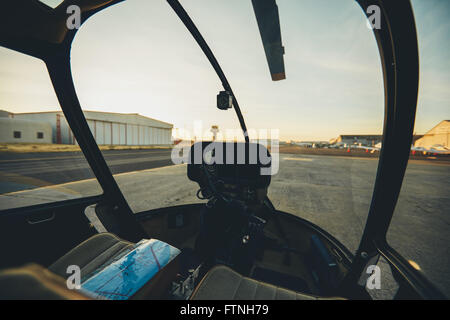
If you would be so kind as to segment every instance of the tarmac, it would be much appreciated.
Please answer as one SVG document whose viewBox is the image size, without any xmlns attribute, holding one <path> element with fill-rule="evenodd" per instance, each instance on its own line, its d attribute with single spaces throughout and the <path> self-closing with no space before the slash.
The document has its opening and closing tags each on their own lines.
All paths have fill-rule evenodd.
<svg viewBox="0 0 450 320">
<path fill-rule="evenodd" d="M 277 209 L 302 217 L 316 224 L 334 236 L 346 246 L 350 251 L 355 252 L 364 229 L 373 190 L 378 162 L 378 158 L 372 158 L 294 154 L 280 154 L 280 164 L 278 174 L 272 177 L 269 196 Z M 427 277 L 448 296 L 450 296 L 450 187 L 450 168 L 449 164 L 432 163 L 428 161 L 410 161 L 387 238 L 390 245 L 407 259 L 416 262 Z M 202 202 L 196 198 L 197 184 L 187 179 L 186 172 L 186 165 L 174 165 L 163 167 L 115 174 L 115 177 L 131 208 L 136 212 L 174 205 Z M 95 179 L 83 180 L 0 195 L 0 209 L 101 194 L 101 190 Z M 380 262 L 382 269 L 382 290 L 371 292 L 374 297 L 387 298 L 393 293 L 396 286 L 391 277 L 386 263 Z"/>
</svg>

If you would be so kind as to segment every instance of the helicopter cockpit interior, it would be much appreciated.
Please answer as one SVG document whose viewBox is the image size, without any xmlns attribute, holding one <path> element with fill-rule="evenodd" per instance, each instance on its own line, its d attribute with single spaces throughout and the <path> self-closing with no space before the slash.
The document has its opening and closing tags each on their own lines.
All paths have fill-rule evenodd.
<svg viewBox="0 0 450 320">
<path fill-rule="evenodd" d="M 68 6 L 76 5 L 81 11 L 81 24 L 97 13 L 123 0 L 65 0 L 53 9 L 37 0 L 15 0 L 3 3 L 0 15 L 0 46 L 44 60 L 61 108 L 81 150 L 103 191 L 101 195 L 8 209 L 0 212 L 0 299 L 107 299 L 118 300 L 141 299 L 200 300 L 285 300 L 372 299 L 365 288 L 366 281 L 370 276 L 366 269 L 382 257 L 386 260 L 399 287 L 393 299 L 445 299 L 444 295 L 419 271 L 387 244 L 386 236 L 399 194 L 410 152 L 417 101 L 419 69 L 417 39 L 414 17 L 409 0 L 356 0 L 367 16 L 366 8 L 373 4 L 381 8 L 382 20 L 387 27 L 373 30 L 382 63 L 385 99 L 383 141 L 369 213 L 357 251 L 353 253 L 329 232 L 308 220 L 278 209 L 269 198 L 275 151 L 266 145 L 251 140 L 237 99 L 218 61 L 197 27 L 178 0 L 166 0 L 205 55 L 221 82 L 223 90 L 210 94 L 217 95 L 217 109 L 236 113 L 245 141 L 202 141 L 193 143 L 183 150 L 186 178 L 197 184 L 197 198 L 203 202 L 163 207 L 135 213 L 131 209 L 92 135 L 80 104 L 71 71 L 71 45 L 77 31 L 66 24 Z M 276 0 L 251 0 L 272 79 L 278 81 L 286 78 Z M 80 276 L 78 280 L 73 277 L 78 271 Z M 149 190 L 148 197 L 156 196 Z"/>
</svg>

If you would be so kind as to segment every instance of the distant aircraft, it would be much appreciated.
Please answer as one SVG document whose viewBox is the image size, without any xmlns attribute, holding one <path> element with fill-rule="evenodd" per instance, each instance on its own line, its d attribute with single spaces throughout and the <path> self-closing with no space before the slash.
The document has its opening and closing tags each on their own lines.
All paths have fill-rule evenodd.
<svg viewBox="0 0 450 320">
<path fill-rule="evenodd" d="M 292 144 L 303 147 L 307 147 L 308 148 L 313 147 L 313 143 L 307 142 L 292 142 Z"/>
<path fill-rule="evenodd" d="M 411 149 L 414 155 L 415 152 L 420 152 L 424 155 L 448 155 L 450 154 L 450 150 L 448 147 L 438 144 L 436 144 L 430 147 L 416 147 L 412 146 Z"/>
<path fill-rule="evenodd" d="M 430 147 L 414 147 L 412 144 L 411 149 L 412 153 L 415 154 L 416 152 L 420 152 L 424 155 L 448 155 L 450 154 L 450 150 L 448 147 L 441 145 L 437 144 Z M 363 149 L 371 152 L 372 153 L 376 152 L 381 150 L 382 143 L 381 142 L 372 147 L 359 145 L 357 146 L 353 146 L 354 148 Z"/>
<path fill-rule="evenodd" d="M 378 152 L 381 150 L 382 143 L 380 142 L 372 146 L 367 146 L 359 145 L 353 146 L 354 148 L 363 149 L 367 152 L 373 153 Z"/>
<path fill-rule="evenodd" d="M 366 152 L 374 153 L 378 151 L 378 153 L 381 149 L 381 147 L 373 146 L 374 147 L 366 146 L 361 146 L 357 145 L 356 147 L 355 145 L 355 148 L 362 149 L 366 150 Z"/>
<path fill-rule="evenodd" d="M 415 154 L 416 152 L 421 153 L 424 155 L 448 155 L 450 154 L 450 150 L 448 147 L 438 144 L 428 147 L 414 147 L 412 144 L 411 149 L 412 153 Z M 367 150 L 373 153 L 381 150 L 381 142 L 372 147 L 359 145 L 355 146 L 350 146 L 350 147 Z"/>
</svg>

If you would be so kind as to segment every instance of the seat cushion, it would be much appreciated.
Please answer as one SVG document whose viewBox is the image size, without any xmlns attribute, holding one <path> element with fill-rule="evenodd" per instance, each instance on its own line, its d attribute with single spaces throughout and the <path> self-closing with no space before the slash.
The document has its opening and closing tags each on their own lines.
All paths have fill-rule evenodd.
<svg viewBox="0 0 450 320">
<path fill-rule="evenodd" d="M 30 264 L 17 268 L 8 269 L 0 271 L 0 300 L 51 300 L 70 299 L 83 300 L 90 299 L 81 292 L 74 290 L 69 290 L 64 279 L 59 276 L 36 264 Z"/>
<path fill-rule="evenodd" d="M 85 279 L 99 268 L 112 262 L 114 259 L 131 250 L 134 244 L 130 242 L 123 240 L 111 233 L 101 233 L 91 237 L 80 244 L 59 259 L 49 267 L 49 270 L 65 278 L 68 276 L 67 271 L 67 267 L 71 265 L 76 265 L 80 267 L 82 280 Z"/>
<path fill-rule="evenodd" d="M 225 266 L 216 266 L 209 271 L 201 281 L 191 296 L 191 300 L 306 300 L 327 299 L 329 298 L 321 298 L 301 293 L 296 292 L 282 288 L 266 283 L 245 277 Z M 330 298 L 334 300 L 339 298 Z"/>
</svg>

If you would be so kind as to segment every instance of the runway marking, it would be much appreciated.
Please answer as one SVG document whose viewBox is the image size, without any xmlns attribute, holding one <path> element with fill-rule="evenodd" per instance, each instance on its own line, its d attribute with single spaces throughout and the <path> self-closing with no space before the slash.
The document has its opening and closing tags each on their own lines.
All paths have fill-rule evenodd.
<svg viewBox="0 0 450 320">
<path fill-rule="evenodd" d="M 35 188 L 31 188 L 7 193 L 0 194 L 0 197 L 6 195 L 14 195 L 23 192 L 27 192 L 40 189 L 44 189 L 48 190 L 49 189 L 69 194 L 77 195 L 78 193 L 70 189 L 64 188 L 64 184 L 51 184 L 51 182 L 34 178 L 33 177 L 23 176 L 19 174 L 13 173 L 4 173 L 0 170 L 0 180 L 2 183 L 7 182 L 18 183 L 29 186 L 36 186 Z M 84 181 L 83 179 L 79 181 Z"/>
<path fill-rule="evenodd" d="M 115 174 L 112 176 L 119 176 L 131 174 L 138 173 L 146 172 L 155 171 L 159 169 L 168 168 L 173 167 L 186 166 L 186 164 L 177 164 L 175 165 L 169 165 L 155 168 L 140 170 L 133 171 L 120 173 L 119 174 Z"/>
<path fill-rule="evenodd" d="M 311 162 L 314 160 L 310 158 L 301 158 L 285 157 L 287 158 L 283 158 L 283 160 L 301 161 Z"/>
<path fill-rule="evenodd" d="M 67 186 L 91 181 L 97 181 L 97 178 L 92 178 L 75 181 L 67 182 L 65 183 L 46 186 L 39 187 L 32 189 L 23 190 L 6 193 L 0 194 L 0 197 L 5 196 L 15 195 L 17 194 L 35 191 L 45 190 L 52 189 L 56 189 L 56 191 Z M 115 174 L 113 174 L 114 177 L 119 176 L 127 175 L 131 174 L 148 172 L 155 171 L 161 169 L 172 167 L 184 166 L 187 164 L 179 164 L 175 165 L 171 165 L 155 168 L 126 172 Z M 76 194 L 73 190 L 67 189 L 68 190 L 73 191 L 70 193 L 74 193 Z M 99 186 L 101 190 L 101 188 L 100 184 L 97 185 Z"/>
<path fill-rule="evenodd" d="M 75 159 L 79 158 L 86 159 L 82 153 L 78 155 L 65 156 L 53 157 L 32 158 L 14 159 L 6 159 L 0 160 L 0 163 L 16 162 L 27 161 L 39 161 L 56 160 Z M 108 156 L 135 155 L 150 154 L 155 153 L 154 151 L 150 152 L 148 151 L 144 151 L 146 152 L 128 152 L 130 153 L 121 152 L 108 154 L 104 154 L 102 153 L 105 160 Z"/>
<path fill-rule="evenodd" d="M 84 158 L 84 156 L 82 155 L 76 155 L 72 156 L 63 156 L 59 157 L 33 158 L 15 159 L 0 160 L 0 163 L 16 162 L 29 161 L 39 161 L 56 160 L 73 159 L 80 158 Z"/>
</svg>

